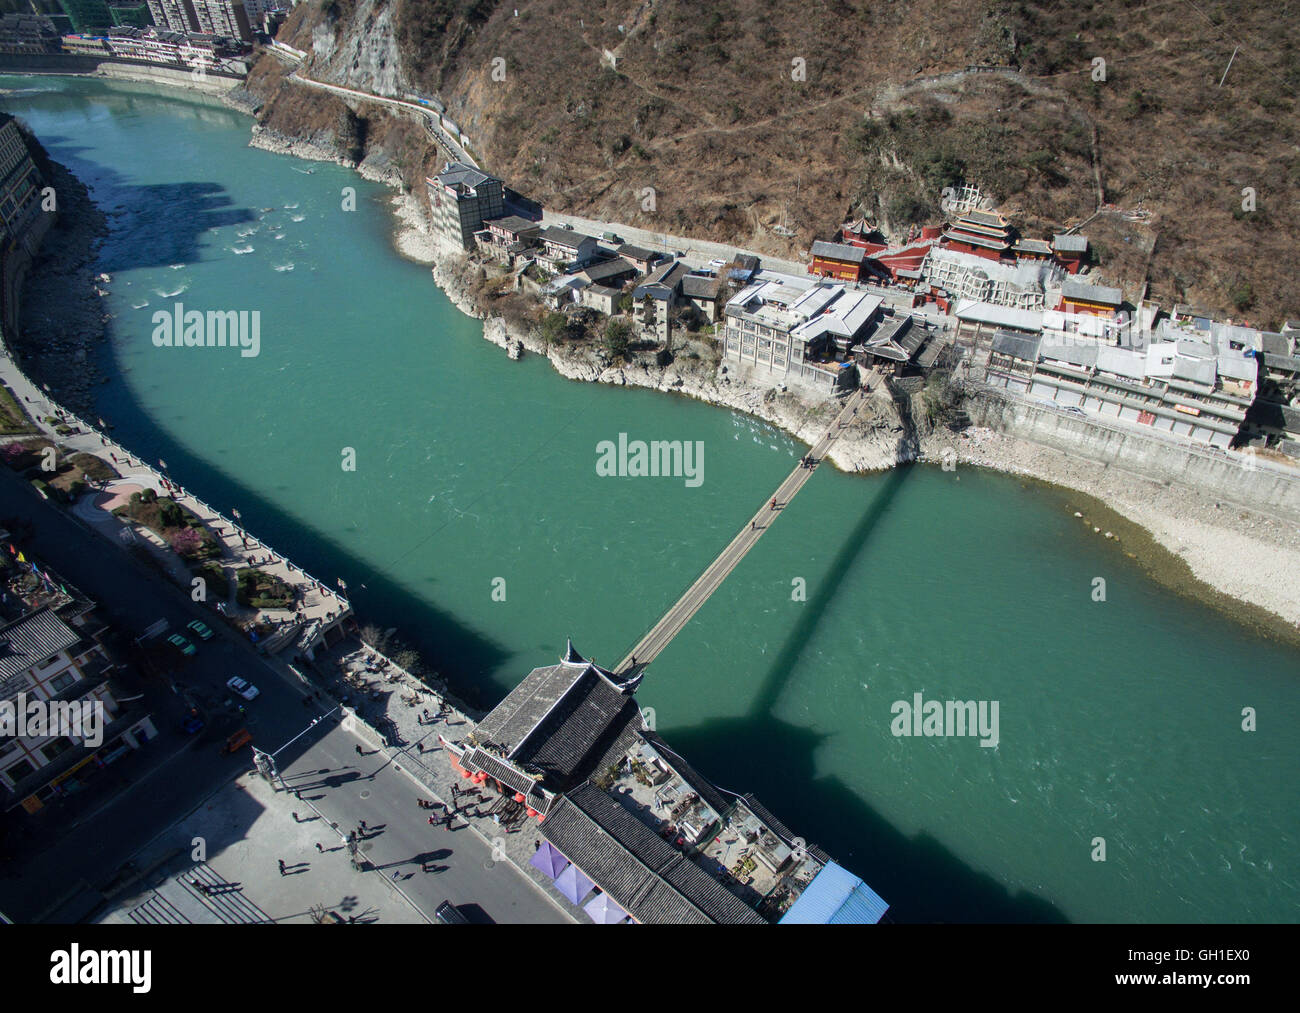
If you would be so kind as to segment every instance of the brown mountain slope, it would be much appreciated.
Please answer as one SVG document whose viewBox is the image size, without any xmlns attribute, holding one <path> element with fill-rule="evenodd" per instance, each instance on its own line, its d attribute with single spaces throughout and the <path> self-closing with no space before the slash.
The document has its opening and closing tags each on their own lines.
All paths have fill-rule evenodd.
<svg viewBox="0 0 1300 1013">
<path fill-rule="evenodd" d="M 896 234 L 910 221 L 937 220 L 942 187 L 965 180 L 979 184 L 1032 236 L 1089 218 L 1103 201 L 1151 213 L 1143 225 L 1110 214 L 1088 225 L 1106 255 L 1101 269 L 1135 296 L 1145 273 L 1159 302 L 1192 301 L 1266 326 L 1300 314 L 1291 279 L 1292 237 L 1300 233 L 1300 145 L 1295 96 L 1300 77 L 1295 20 L 1250 2 L 1029 2 L 745 0 L 611 2 L 607 0 L 312 0 L 297 7 L 280 38 L 313 53 L 305 73 L 390 94 L 406 90 L 439 95 L 492 171 L 549 207 L 740 243 L 776 254 L 795 255 L 850 214 L 867 213 Z M 1256 211 L 1242 211 L 1243 188 L 1254 187 Z M 1105 80 L 1094 80 L 1094 58 L 1105 59 Z M 797 233 L 788 241 L 770 230 L 782 223 Z M 655 190 L 654 211 L 643 209 L 646 186 Z"/>
</svg>

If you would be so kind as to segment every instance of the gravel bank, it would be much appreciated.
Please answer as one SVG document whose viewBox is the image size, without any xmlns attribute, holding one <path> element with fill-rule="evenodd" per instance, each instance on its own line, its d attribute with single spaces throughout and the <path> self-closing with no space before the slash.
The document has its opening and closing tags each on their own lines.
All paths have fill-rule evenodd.
<svg viewBox="0 0 1300 1013">
<path fill-rule="evenodd" d="M 106 218 L 93 202 L 85 186 L 63 166 L 53 162 L 55 171 L 54 186 L 61 210 L 56 224 L 48 231 L 23 286 L 17 333 L 14 339 L 25 372 L 36 381 L 47 384 L 57 400 L 82 415 L 94 414 L 95 388 L 104 381 L 94 361 L 93 347 L 107 337 L 108 314 L 97 291 L 95 264 L 108 229 Z"/>
</svg>

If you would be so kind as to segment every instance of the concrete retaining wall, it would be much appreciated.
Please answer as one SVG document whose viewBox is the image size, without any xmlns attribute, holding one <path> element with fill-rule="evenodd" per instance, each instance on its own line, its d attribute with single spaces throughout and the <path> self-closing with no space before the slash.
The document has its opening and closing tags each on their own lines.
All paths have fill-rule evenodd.
<svg viewBox="0 0 1300 1013">
<path fill-rule="evenodd" d="M 988 391 L 973 391 L 965 406 L 974 424 L 1166 483 L 1178 483 L 1243 504 L 1269 508 L 1300 521 L 1300 469 L 1288 474 L 1283 467 L 1245 453 L 1191 447 L 1071 415 Z"/>
</svg>

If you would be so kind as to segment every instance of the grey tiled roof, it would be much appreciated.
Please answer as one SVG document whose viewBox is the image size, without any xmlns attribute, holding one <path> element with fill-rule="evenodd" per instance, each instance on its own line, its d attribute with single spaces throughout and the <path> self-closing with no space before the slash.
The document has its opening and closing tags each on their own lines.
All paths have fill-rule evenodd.
<svg viewBox="0 0 1300 1013">
<path fill-rule="evenodd" d="M 1072 278 L 1065 278 L 1062 283 L 1062 298 L 1073 300 L 1081 299 L 1108 305 L 1119 306 L 1123 300 L 1123 295 L 1121 290 L 1117 288 L 1091 285 Z"/>
<path fill-rule="evenodd" d="M 719 279 L 699 275 L 689 274 L 682 278 L 682 294 L 689 298 L 712 300 L 718 297 Z"/>
<path fill-rule="evenodd" d="M 511 760 L 527 769 L 533 767 L 544 771 L 546 785 L 561 791 L 590 773 L 590 768 L 630 722 L 639 721 L 639 708 L 632 695 L 622 693 L 590 668 L 574 686 L 512 752 Z"/>
<path fill-rule="evenodd" d="M 629 244 L 622 244 L 615 250 L 619 255 L 635 260 L 648 261 L 657 256 L 657 252 Z"/>
<path fill-rule="evenodd" d="M 653 924 L 762 924 L 764 920 L 715 878 L 667 842 L 616 800 L 589 783 L 570 792 L 552 807 L 541 827 L 543 836 L 639 922 Z"/>
<path fill-rule="evenodd" d="M 815 257 L 819 256 L 852 263 L 861 264 L 865 258 L 866 252 L 863 248 L 850 245 L 819 241 L 813 241 L 811 248 L 811 255 Z"/>
<path fill-rule="evenodd" d="M 439 182 L 446 186 L 474 188 L 495 178 L 476 169 L 459 162 L 450 162 L 437 176 Z"/>
<path fill-rule="evenodd" d="M 589 240 L 595 242 L 594 238 L 567 228 L 556 227 L 552 226 L 542 230 L 540 237 L 543 242 L 553 243 L 576 250 L 580 247 L 582 243 Z"/>
<path fill-rule="evenodd" d="M 1084 345 L 1076 343 L 1068 343 L 1063 345 L 1055 346 L 1043 345 L 1040 349 L 1040 354 L 1043 359 L 1051 359 L 1088 369 L 1093 368 L 1097 363 L 1098 345 Z"/>
<path fill-rule="evenodd" d="M 82 638 L 47 606 L 34 611 L 19 619 L 0 627 L 0 688 L 9 680 L 46 661 L 60 652 L 77 644 Z"/>
<path fill-rule="evenodd" d="M 511 765 L 479 748 L 474 748 L 466 752 L 461 760 L 462 766 L 471 770 L 481 770 L 507 787 L 526 795 L 532 792 L 536 786 L 535 780 Z"/>
<path fill-rule="evenodd" d="M 627 260 L 620 257 L 595 264 L 585 269 L 582 273 L 593 282 L 621 276 L 631 277 L 637 273 L 636 267 Z"/>
<path fill-rule="evenodd" d="M 1081 253 L 1086 252 L 1088 245 L 1087 236 L 1059 234 L 1054 237 L 1053 244 L 1056 251 Z"/>
<path fill-rule="evenodd" d="M 506 753 L 511 763 L 527 773 L 543 772 L 545 787 L 559 792 L 588 777 L 622 741 L 629 729 L 636 730 L 641 724 L 639 708 L 631 692 L 618 688 L 596 667 L 583 661 L 535 669 L 495 708 L 476 726 L 475 735 L 480 744 L 490 743 Z M 503 777 L 499 778 L 519 790 L 526 790 Z"/>
<path fill-rule="evenodd" d="M 1037 362 L 1038 354 L 1041 338 L 1036 336 L 1031 337 L 1000 330 L 994 334 L 991 344 L 992 350 L 1029 362 Z"/>
<path fill-rule="evenodd" d="M 495 226 L 516 235 L 530 231 L 540 231 L 540 224 L 516 215 L 511 215 L 500 218 L 483 221 L 484 226 Z"/>
</svg>

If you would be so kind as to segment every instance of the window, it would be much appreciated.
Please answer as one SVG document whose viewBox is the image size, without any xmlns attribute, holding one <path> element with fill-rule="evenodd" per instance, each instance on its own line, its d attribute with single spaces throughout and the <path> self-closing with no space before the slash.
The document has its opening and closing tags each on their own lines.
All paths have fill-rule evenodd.
<svg viewBox="0 0 1300 1013">
<path fill-rule="evenodd" d="M 45 756 L 47 761 L 51 761 L 61 754 L 72 748 L 75 744 L 68 737 L 62 737 L 40 748 L 41 753 Z"/>
<path fill-rule="evenodd" d="M 59 675 L 52 680 L 50 684 L 51 689 L 56 693 L 61 692 L 78 681 L 77 674 L 73 671 L 68 671 Z"/>
<path fill-rule="evenodd" d="M 28 760 L 23 759 L 9 767 L 4 772 L 5 776 L 15 783 L 33 772 L 34 768 Z"/>
</svg>

